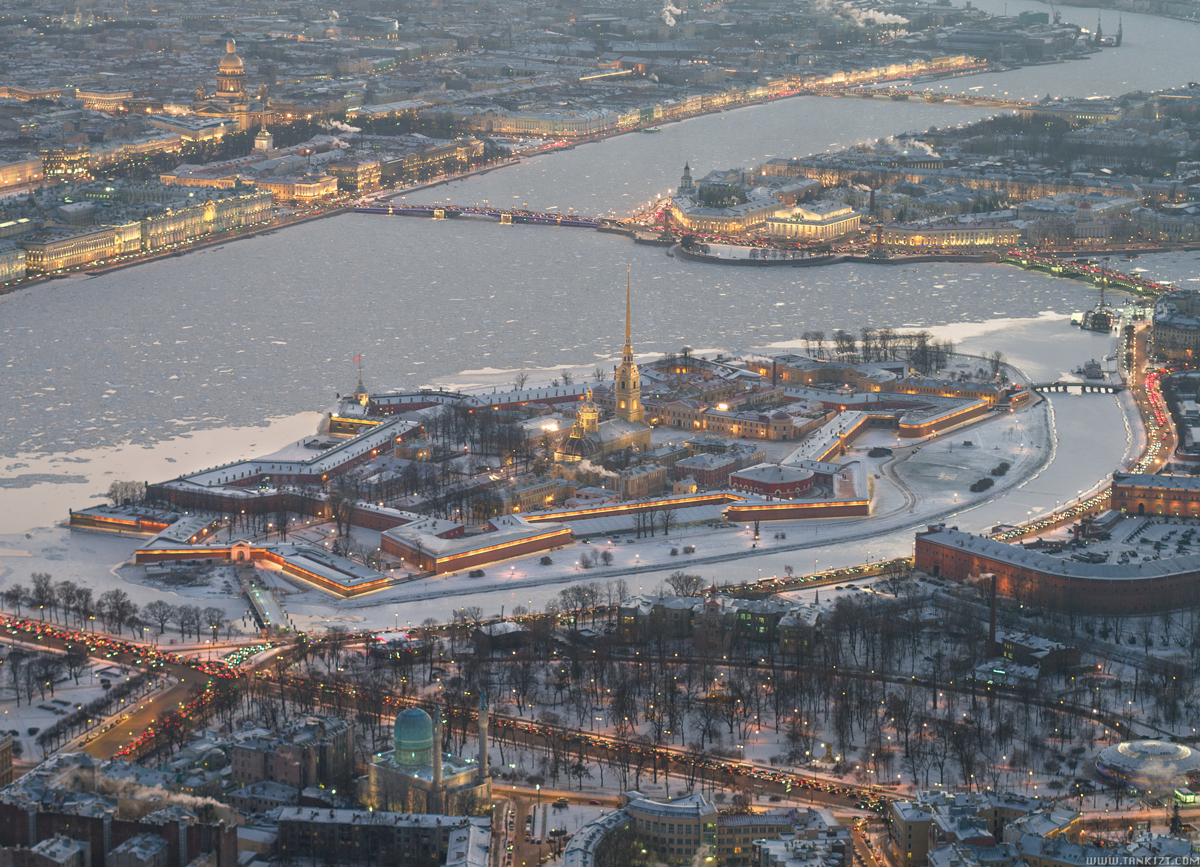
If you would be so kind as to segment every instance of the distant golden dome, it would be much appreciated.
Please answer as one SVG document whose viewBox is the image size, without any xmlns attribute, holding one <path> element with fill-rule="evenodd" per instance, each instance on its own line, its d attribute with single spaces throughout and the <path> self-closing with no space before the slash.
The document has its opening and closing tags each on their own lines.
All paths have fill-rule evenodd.
<svg viewBox="0 0 1200 867">
<path fill-rule="evenodd" d="M 246 75 L 242 60 L 236 55 L 236 45 L 233 39 L 227 41 L 226 53 L 220 62 L 217 77 L 217 96 L 221 98 L 231 98 L 244 99 L 246 91 Z"/>
<path fill-rule="evenodd" d="M 221 60 L 219 66 L 220 73 L 239 73 L 244 72 L 243 61 L 236 55 L 236 42 L 231 39 L 227 41 L 226 54 Z"/>
</svg>

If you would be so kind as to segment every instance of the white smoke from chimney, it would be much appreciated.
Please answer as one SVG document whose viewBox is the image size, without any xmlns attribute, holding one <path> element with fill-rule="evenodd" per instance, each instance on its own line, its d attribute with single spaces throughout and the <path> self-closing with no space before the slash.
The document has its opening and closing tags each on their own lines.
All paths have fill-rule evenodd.
<svg viewBox="0 0 1200 867">
<path fill-rule="evenodd" d="M 865 11 L 852 6 L 848 3 L 834 0 L 816 0 L 812 7 L 814 11 L 832 11 L 855 22 L 858 26 L 883 25 L 901 25 L 908 24 L 910 20 L 898 15 L 870 10 Z"/>
<path fill-rule="evenodd" d="M 586 459 L 579 461 L 577 466 L 580 471 L 591 473 L 595 473 L 607 478 L 618 478 L 618 474 L 603 467 L 595 464 Z"/>
<path fill-rule="evenodd" d="M 682 10 L 673 5 L 669 0 L 665 0 L 663 8 L 661 12 L 661 16 L 665 24 L 673 27 L 676 23 L 675 15 L 682 14 Z"/>
</svg>

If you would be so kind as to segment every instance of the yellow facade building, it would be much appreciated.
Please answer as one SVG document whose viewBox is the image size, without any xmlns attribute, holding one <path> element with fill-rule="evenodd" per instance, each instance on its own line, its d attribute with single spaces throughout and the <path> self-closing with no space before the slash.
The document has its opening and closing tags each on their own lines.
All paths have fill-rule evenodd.
<svg viewBox="0 0 1200 867">
<path fill-rule="evenodd" d="M 0 285 L 6 285 L 23 279 L 26 275 L 26 252 L 11 242 L 5 241 L 0 243 Z"/>
<path fill-rule="evenodd" d="M 30 274 L 45 274 L 69 268 L 110 260 L 123 255 L 139 253 L 141 248 L 141 227 L 138 221 L 114 226 L 107 226 L 85 230 L 52 230 L 40 233 L 20 242 L 26 253 L 26 267 Z"/>
<path fill-rule="evenodd" d="M 1007 222 L 965 223 L 954 222 L 922 225 L 890 225 L 882 229 L 882 242 L 885 246 L 900 247 L 948 248 L 1014 246 L 1021 241 L 1021 228 Z"/>
<path fill-rule="evenodd" d="M 85 144 L 75 144 L 41 148 L 40 153 L 42 165 L 42 175 L 47 180 L 59 180 L 69 182 L 90 180 L 91 155 L 89 146 Z"/>
<path fill-rule="evenodd" d="M 305 204 L 337 194 L 338 188 L 337 178 L 331 175 L 313 175 L 292 177 L 252 179 L 248 181 L 259 189 L 270 192 L 276 202 Z"/>
<path fill-rule="evenodd" d="M 799 240 L 833 240 L 857 231 L 863 215 L 841 202 L 823 200 L 797 206 L 766 221 L 766 232 L 770 237 Z"/>
<path fill-rule="evenodd" d="M 96 111 L 111 112 L 122 110 L 126 107 L 126 103 L 133 98 L 133 91 L 129 90 L 121 91 L 88 90 L 80 88 L 76 90 L 76 98 L 80 100 L 87 109 Z"/>
<path fill-rule="evenodd" d="M 676 222 L 690 231 L 706 234 L 740 234 L 762 225 L 778 215 L 786 206 L 774 197 L 752 194 L 745 202 L 728 207 L 710 207 L 698 202 L 687 195 L 676 195 L 671 201 L 671 213 Z"/>
<path fill-rule="evenodd" d="M 43 175 L 43 165 L 41 156 L 0 164 L 0 188 L 22 185 L 42 180 Z"/>
<path fill-rule="evenodd" d="M 212 195 L 197 200 L 194 205 L 180 208 L 169 208 L 163 213 L 146 218 L 141 224 L 141 248 L 144 253 L 187 242 L 212 234 L 269 222 L 273 214 L 272 196 L 268 191 L 254 190 L 238 195 Z"/>
</svg>

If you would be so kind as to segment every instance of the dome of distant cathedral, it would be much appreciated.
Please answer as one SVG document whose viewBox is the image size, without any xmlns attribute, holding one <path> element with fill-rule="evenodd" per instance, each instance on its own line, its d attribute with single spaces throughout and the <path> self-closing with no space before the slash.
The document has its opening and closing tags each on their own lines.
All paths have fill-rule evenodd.
<svg viewBox="0 0 1200 867">
<path fill-rule="evenodd" d="M 234 40 L 227 40 L 226 53 L 222 58 L 219 64 L 219 72 L 227 74 L 235 74 L 244 72 L 243 60 L 236 54 L 236 44 Z"/>
</svg>

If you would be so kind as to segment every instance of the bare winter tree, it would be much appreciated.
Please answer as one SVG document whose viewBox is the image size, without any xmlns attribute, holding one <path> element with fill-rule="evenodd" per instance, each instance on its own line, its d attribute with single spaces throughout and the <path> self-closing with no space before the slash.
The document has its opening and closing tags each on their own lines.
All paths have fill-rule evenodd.
<svg viewBox="0 0 1200 867">
<path fill-rule="evenodd" d="M 165 630 L 166 624 L 174 619 L 176 614 L 174 606 L 161 600 L 156 600 L 147 604 L 143 609 L 143 614 L 152 622 L 158 624 L 158 634 L 161 635 Z"/>
<path fill-rule="evenodd" d="M 663 532 L 664 536 L 669 535 L 669 530 L 676 524 L 677 516 L 676 509 L 669 506 L 664 506 L 658 513 L 658 520 Z"/>
<path fill-rule="evenodd" d="M 529 378 L 528 372 L 521 371 L 515 375 L 513 383 L 514 387 L 514 391 L 519 391 L 523 390 Z"/>
<path fill-rule="evenodd" d="M 704 588 L 704 579 L 699 575 L 690 574 L 680 570 L 669 575 L 666 582 L 678 596 L 697 596 L 702 595 Z"/>
<path fill-rule="evenodd" d="M 193 630 L 199 631 L 200 617 L 201 615 L 200 610 L 197 606 L 187 605 L 182 605 L 175 608 L 174 619 L 179 628 L 181 638 L 185 640 Z"/>
<path fill-rule="evenodd" d="M 24 587 L 18 583 L 5 589 L 0 594 L 0 598 L 9 609 L 15 611 L 19 616 L 21 612 L 21 606 L 26 600 L 27 593 Z"/>
<path fill-rule="evenodd" d="M 116 506 L 128 502 L 137 502 L 144 498 L 146 487 L 145 482 L 135 481 L 114 481 L 106 495 Z"/>
<path fill-rule="evenodd" d="M 45 620 L 45 609 L 52 606 L 54 599 L 54 593 L 52 576 L 47 573 L 32 573 L 31 578 L 32 586 L 29 603 L 31 607 L 38 609 L 41 619 Z"/>
<path fill-rule="evenodd" d="M 205 624 L 212 632 L 214 644 L 216 642 L 220 628 L 225 624 L 225 615 L 223 609 L 213 606 L 203 609 L 203 616 Z"/>
</svg>

